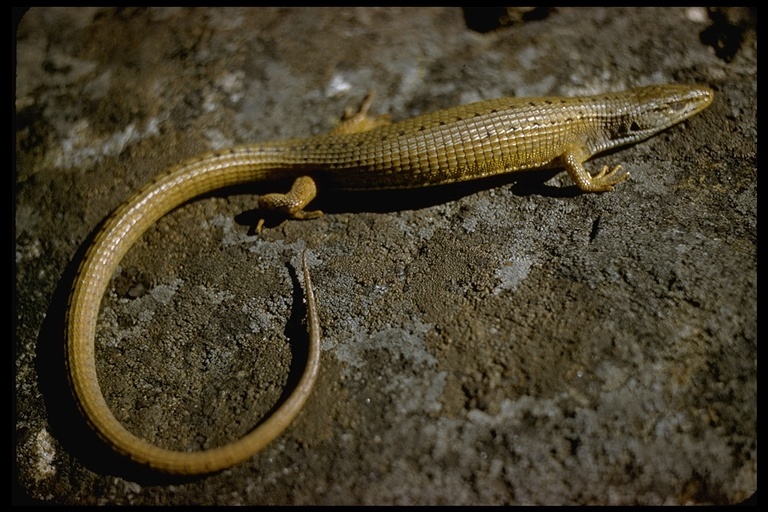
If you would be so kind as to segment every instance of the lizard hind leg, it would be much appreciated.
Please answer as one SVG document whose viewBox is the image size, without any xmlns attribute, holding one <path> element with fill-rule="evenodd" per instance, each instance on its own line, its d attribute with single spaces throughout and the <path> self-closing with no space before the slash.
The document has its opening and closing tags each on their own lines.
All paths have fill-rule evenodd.
<svg viewBox="0 0 768 512">
<path fill-rule="evenodd" d="M 312 211 L 305 211 L 304 209 L 315 197 L 317 192 L 317 188 L 314 180 L 308 176 L 301 176 L 296 179 L 288 192 L 284 193 L 271 193 L 260 196 L 258 200 L 258 207 L 261 211 L 278 213 L 289 218 L 296 219 L 312 219 L 317 218 L 323 215 L 322 211 L 318 210 Z M 261 234 L 265 219 L 263 218 L 258 221 L 255 229 L 258 234 Z"/>
<path fill-rule="evenodd" d="M 340 124 L 329 133 L 338 135 L 358 133 L 367 131 L 384 126 L 388 126 L 392 123 L 390 114 L 385 114 L 374 116 L 370 116 L 368 112 L 373 101 L 375 95 L 373 91 L 369 91 L 363 101 L 359 108 L 355 111 L 351 108 L 347 108 L 343 116 Z"/>
<path fill-rule="evenodd" d="M 258 209 L 265 212 L 277 213 L 285 217 L 296 219 L 313 219 L 323 215 L 322 211 L 305 211 L 304 208 L 316 197 L 317 189 L 314 180 L 308 176 L 301 176 L 295 180 L 290 190 L 286 193 L 271 193 L 260 196 L 258 202 Z M 369 91 L 357 111 L 351 108 L 347 108 L 340 123 L 329 134 L 341 135 L 365 132 L 377 128 L 392 125 L 391 116 L 387 114 L 374 116 L 367 114 L 375 96 L 374 91 Z M 260 235 L 265 223 L 265 219 L 261 218 L 254 229 Z"/>
</svg>

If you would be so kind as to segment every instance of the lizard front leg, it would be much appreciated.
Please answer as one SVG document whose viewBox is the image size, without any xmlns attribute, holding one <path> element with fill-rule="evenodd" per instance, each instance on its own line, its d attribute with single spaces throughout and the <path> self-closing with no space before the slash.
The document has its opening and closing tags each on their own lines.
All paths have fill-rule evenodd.
<svg viewBox="0 0 768 512">
<path fill-rule="evenodd" d="M 577 146 L 568 150 L 561 158 L 562 163 L 570 177 L 581 190 L 587 192 L 604 192 L 614 190 L 615 185 L 629 178 L 629 173 L 618 174 L 621 169 L 621 165 L 617 165 L 610 170 L 608 166 L 604 166 L 597 174 L 592 175 L 584 168 L 583 163 L 587 158 L 583 158 L 584 150 Z"/>
</svg>

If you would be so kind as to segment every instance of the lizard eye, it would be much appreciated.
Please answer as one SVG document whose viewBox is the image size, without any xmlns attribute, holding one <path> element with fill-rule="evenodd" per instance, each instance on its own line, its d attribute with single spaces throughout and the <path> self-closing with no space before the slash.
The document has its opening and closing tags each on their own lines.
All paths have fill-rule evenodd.
<svg viewBox="0 0 768 512">
<path fill-rule="evenodd" d="M 669 108 L 674 111 L 679 111 L 684 109 L 685 105 L 684 103 L 679 101 L 676 101 L 669 104 Z"/>
</svg>

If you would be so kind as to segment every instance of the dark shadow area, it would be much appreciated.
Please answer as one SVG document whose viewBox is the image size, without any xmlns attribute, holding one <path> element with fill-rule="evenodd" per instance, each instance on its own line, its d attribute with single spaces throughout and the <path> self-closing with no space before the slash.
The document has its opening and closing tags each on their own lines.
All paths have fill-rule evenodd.
<svg viewBox="0 0 768 512">
<path fill-rule="evenodd" d="M 405 189 L 347 191 L 324 187 L 321 181 L 318 185 L 318 197 L 307 206 L 307 211 L 320 210 L 327 214 L 372 212 L 381 213 L 422 209 L 457 200 L 484 191 L 504 186 L 511 186 L 514 194 L 523 197 L 534 195 L 550 197 L 572 198 L 583 193 L 577 186 L 559 187 L 548 186 L 544 183 L 563 171 L 559 169 L 539 170 L 521 171 L 457 183 Z M 237 215 L 235 219 L 238 224 L 251 227 L 250 234 L 255 234 L 254 228 L 260 219 L 265 219 L 264 227 L 268 229 L 276 227 L 286 220 L 285 216 L 272 212 L 253 209 Z M 259 194 L 278 191 L 283 192 L 288 190 L 290 183 L 264 183 L 235 187 L 210 194 L 219 197 L 235 194 Z"/>
<path fill-rule="evenodd" d="M 526 22 L 545 19 L 551 11 L 552 7 L 470 7 L 466 6 L 462 8 L 466 25 L 471 30 L 481 33 L 486 33 L 509 26 L 519 25 Z"/>
</svg>

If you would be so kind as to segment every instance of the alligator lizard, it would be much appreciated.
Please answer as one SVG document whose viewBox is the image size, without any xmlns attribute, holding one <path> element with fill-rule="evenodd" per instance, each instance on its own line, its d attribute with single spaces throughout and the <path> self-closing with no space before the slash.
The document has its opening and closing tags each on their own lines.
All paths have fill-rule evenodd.
<svg viewBox="0 0 768 512">
<path fill-rule="evenodd" d="M 647 138 L 705 109 L 712 101 L 714 92 L 702 86 L 660 85 L 586 97 L 504 98 L 455 107 L 392 124 L 387 116 L 369 117 L 370 95 L 359 111 L 329 133 L 313 137 L 241 146 L 196 157 L 164 172 L 118 207 L 97 233 L 80 266 L 71 292 L 67 320 L 67 363 L 75 398 L 88 423 L 112 449 L 139 463 L 167 473 L 192 474 L 213 472 L 232 466 L 252 456 L 283 431 L 300 410 L 312 388 L 319 366 L 319 324 L 305 256 L 303 264 L 311 352 L 301 382 L 278 410 L 247 435 L 222 447 L 192 452 L 163 449 L 138 438 L 123 427 L 108 408 L 98 383 L 95 360 L 95 332 L 100 303 L 114 272 L 126 252 L 153 223 L 174 208 L 198 196 L 220 188 L 255 181 L 296 179 L 288 194 L 267 194 L 259 197 L 259 207 L 296 219 L 317 217 L 322 213 L 303 209 L 315 197 L 316 186 L 343 189 L 401 189 L 456 182 L 534 168 L 564 168 L 581 190 L 588 192 L 609 191 L 628 176 L 606 166 L 593 176 L 581 164 L 597 153 Z"/>
</svg>

